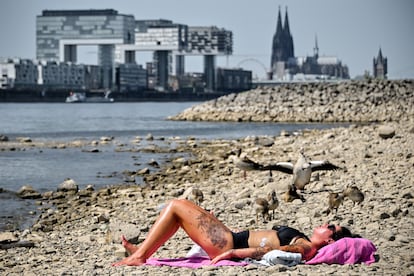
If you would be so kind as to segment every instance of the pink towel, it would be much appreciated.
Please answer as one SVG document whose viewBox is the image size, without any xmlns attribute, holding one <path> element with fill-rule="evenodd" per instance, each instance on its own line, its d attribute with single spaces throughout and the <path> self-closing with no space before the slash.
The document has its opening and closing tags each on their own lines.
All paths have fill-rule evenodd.
<svg viewBox="0 0 414 276">
<path fill-rule="evenodd" d="M 308 264 L 318 264 L 322 263 L 333 264 L 352 264 L 361 263 L 370 264 L 375 262 L 374 253 L 376 252 L 376 248 L 373 243 L 369 240 L 361 238 L 343 238 L 331 244 L 326 246 L 320 249 L 316 255 L 310 260 L 305 263 Z"/>
<path fill-rule="evenodd" d="M 184 257 L 182 258 L 170 259 L 158 258 L 160 259 L 155 258 L 151 258 L 146 261 L 146 265 L 160 266 L 164 265 L 178 267 L 197 268 L 210 265 L 211 260 L 207 257 L 190 257 L 188 258 Z M 213 266 L 245 266 L 249 263 L 241 261 L 239 262 L 229 260 L 222 260 L 217 263 Z"/>
</svg>

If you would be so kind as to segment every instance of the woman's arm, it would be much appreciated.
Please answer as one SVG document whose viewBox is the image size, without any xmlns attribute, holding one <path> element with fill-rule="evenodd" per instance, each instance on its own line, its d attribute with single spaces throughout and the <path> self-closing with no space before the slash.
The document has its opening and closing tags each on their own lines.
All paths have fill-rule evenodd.
<svg viewBox="0 0 414 276">
<path fill-rule="evenodd" d="M 315 254 L 317 250 L 312 247 L 312 246 L 302 242 L 300 242 L 290 245 L 280 246 L 279 250 L 280 250 L 293 253 L 299 253 L 302 255 L 302 259 L 307 260 L 312 258 Z"/>
<path fill-rule="evenodd" d="M 242 259 L 246 258 L 259 259 L 263 257 L 263 255 L 272 250 L 272 248 L 266 246 L 264 247 L 251 248 L 233 249 L 229 250 L 217 256 L 213 259 L 212 258 L 211 264 L 214 264 L 221 260 L 229 259 L 234 258 Z"/>
</svg>

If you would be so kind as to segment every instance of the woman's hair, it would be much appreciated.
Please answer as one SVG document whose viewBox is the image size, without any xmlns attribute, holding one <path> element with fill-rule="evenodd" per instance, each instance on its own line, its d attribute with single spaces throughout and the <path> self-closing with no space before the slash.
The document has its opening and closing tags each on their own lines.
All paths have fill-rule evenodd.
<svg viewBox="0 0 414 276">
<path fill-rule="evenodd" d="M 345 237 L 356 238 L 361 238 L 361 236 L 357 234 L 353 234 L 347 227 L 341 226 L 341 230 L 334 233 L 332 237 L 336 242 L 338 240 Z"/>
</svg>

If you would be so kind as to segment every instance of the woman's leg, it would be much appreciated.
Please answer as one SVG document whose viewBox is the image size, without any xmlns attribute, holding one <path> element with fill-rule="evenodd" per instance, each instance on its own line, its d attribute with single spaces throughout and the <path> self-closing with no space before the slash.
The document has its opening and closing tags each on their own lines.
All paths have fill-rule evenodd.
<svg viewBox="0 0 414 276">
<path fill-rule="evenodd" d="M 190 201 L 181 199 L 182 200 L 175 199 L 170 202 L 162 211 L 159 217 L 150 230 L 146 238 L 143 242 L 132 255 L 112 265 L 139 265 L 144 264 L 147 259 L 162 245 L 181 227 L 195 243 L 199 244 L 207 253 L 212 258 L 225 251 L 232 248 L 233 245 L 231 232 L 226 226 L 215 217 L 207 211 L 196 205 Z"/>
</svg>

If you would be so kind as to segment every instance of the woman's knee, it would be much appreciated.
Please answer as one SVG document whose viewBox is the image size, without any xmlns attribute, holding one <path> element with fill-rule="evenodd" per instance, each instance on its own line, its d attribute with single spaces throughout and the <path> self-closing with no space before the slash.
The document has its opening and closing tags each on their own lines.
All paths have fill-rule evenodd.
<svg viewBox="0 0 414 276">
<path fill-rule="evenodd" d="M 188 200 L 184 199 L 173 199 L 170 201 L 169 202 L 166 207 L 173 209 L 179 208 L 177 209 L 179 209 L 183 207 L 183 206 L 187 206 L 188 204 Z"/>
</svg>

